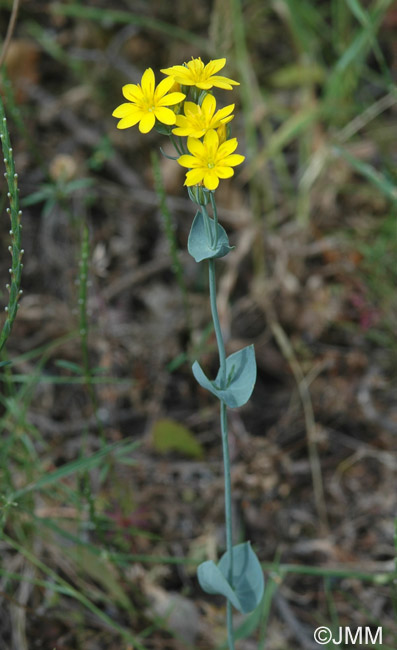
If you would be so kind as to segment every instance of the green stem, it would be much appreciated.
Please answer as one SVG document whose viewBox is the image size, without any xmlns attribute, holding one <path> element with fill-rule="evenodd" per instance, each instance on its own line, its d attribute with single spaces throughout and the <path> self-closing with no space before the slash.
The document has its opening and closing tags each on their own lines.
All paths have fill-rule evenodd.
<svg viewBox="0 0 397 650">
<path fill-rule="evenodd" d="M 224 466 L 225 513 L 226 527 L 226 549 L 229 561 L 227 575 L 229 583 L 233 589 L 233 555 L 232 514 L 231 480 L 229 446 L 228 443 L 228 433 L 226 405 L 222 400 L 220 408 L 222 441 Z M 234 641 L 232 605 L 227 599 L 227 630 L 229 650 L 235 650 Z"/>
<path fill-rule="evenodd" d="M 226 404 L 221 400 L 220 409 L 220 418 L 222 441 L 224 468 L 225 510 L 226 534 L 226 549 L 229 561 L 227 573 L 229 582 L 233 588 L 232 575 L 233 577 L 233 550 L 232 527 L 232 512 L 231 481 L 230 460 L 228 440 L 228 428 Z M 216 287 L 215 264 L 214 259 L 209 259 L 209 285 L 211 310 L 219 354 L 221 382 L 222 389 L 226 386 L 226 356 L 224 343 L 220 325 L 216 301 Z M 227 629 L 229 650 L 235 650 L 232 617 L 232 606 L 229 600 L 227 602 Z M 214 207 L 215 200 L 212 196 L 211 201 Z M 213 214 L 216 215 L 216 207 Z"/>
<path fill-rule="evenodd" d="M 214 222 L 215 228 L 214 227 L 215 232 L 215 236 L 214 247 L 215 249 L 217 245 L 218 233 L 218 220 L 217 211 L 214 193 L 210 191 L 210 197 L 213 213 Z"/>
<path fill-rule="evenodd" d="M 87 299 L 89 264 L 89 231 L 86 223 L 84 221 L 83 226 L 79 267 L 79 276 L 78 280 L 79 290 L 79 296 L 78 300 L 79 308 L 79 329 L 81 345 L 85 385 L 92 405 L 93 411 L 101 438 L 104 445 L 105 443 L 105 434 L 102 422 L 98 414 L 99 407 L 96 393 L 93 381 L 92 371 L 90 365 L 88 337 L 89 324 L 87 314 Z"/>
<path fill-rule="evenodd" d="M 227 628 L 228 640 L 229 650 L 235 650 L 234 639 L 233 622 L 232 618 L 233 616 L 232 610 L 232 606 L 231 602 L 227 599 Z"/>
<path fill-rule="evenodd" d="M 179 145 L 176 137 L 171 133 L 170 134 L 170 138 L 175 149 L 179 155 L 182 155 L 184 152 Z"/>
<path fill-rule="evenodd" d="M 11 254 L 11 266 L 9 270 L 10 278 L 9 282 L 6 286 L 9 293 L 8 303 L 5 308 L 6 315 L 4 323 L 0 331 L 0 351 L 2 350 L 11 332 L 14 321 L 16 317 L 20 296 L 22 293 L 20 287 L 23 264 L 22 263 L 23 250 L 21 247 L 21 217 L 22 213 L 19 209 L 19 202 L 18 175 L 15 171 L 13 152 L 11 145 L 3 104 L 0 96 L 0 137 L 6 171 L 4 175 L 6 180 L 8 190 L 7 194 L 10 206 L 7 210 L 9 214 L 11 223 L 10 235 L 12 244 L 8 247 Z"/>
<path fill-rule="evenodd" d="M 203 216 L 204 220 L 204 224 L 206 233 L 207 241 L 209 244 L 210 248 L 214 249 L 214 245 L 210 226 L 210 218 L 208 214 L 208 212 L 205 206 L 206 205 L 201 205 L 201 209 Z M 215 294 L 216 296 L 216 292 L 215 290 Z"/>
<path fill-rule="evenodd" d="M 219 319 L 216 300 L 216 284 L 215 265 L 215 261 L 212 257 L 209 261 L 209 282 L 210 300 L 211 310 L 214 327 L 218 349 L 221 374 L 221 388 L 226 388 L 226 356 L 224 343 L 221 329 Z"/>
</svg>

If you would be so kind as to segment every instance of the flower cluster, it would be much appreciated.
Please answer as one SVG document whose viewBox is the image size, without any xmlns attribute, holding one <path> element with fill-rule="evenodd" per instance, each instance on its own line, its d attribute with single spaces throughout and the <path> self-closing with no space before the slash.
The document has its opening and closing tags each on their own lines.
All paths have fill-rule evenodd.
<svg viewBox="0 0 397 650">
<path fill-rule="evenodd" d="M 212 191 L 218 187 L 219 180 L 231 177 L 234 173 L 234 167 L 243 162 L 244 156 L 234 153 L 238 145 L 237 138 L 228 139 L 229 123 L 233 118 L 234 103 L 217 110 L 216 100 L 212 93 L 214 87 L 231 91 L 238 82 L 217 74 L 225 65 L 226 58 L 214 60 L 205 65 L 198 57 L 183 65 L 177 65 L 160 71 L 167 76 L 156 86 L 154 72 L 150 67 L 144 72 L 140 84 L 128 84 L 123 87 L 122 92 L 127 102 L 120 105 L 113 111 L 113 117 L 120 118 L 117 127 L 122 130 L 139 124 L 139 130 L 143 133 L 148 133 L 154 127 L 170 136 L 179 155 L 177 159 L 180 165 L 187 168 L 185 185 L 189 187 L 198 185 Z"/>
</svg>

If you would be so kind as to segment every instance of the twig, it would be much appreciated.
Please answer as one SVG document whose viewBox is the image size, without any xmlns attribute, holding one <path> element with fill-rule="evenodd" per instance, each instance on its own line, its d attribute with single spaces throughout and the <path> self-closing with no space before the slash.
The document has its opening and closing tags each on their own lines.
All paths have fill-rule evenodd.
<svg viewBox="0 0 397 650">
<path fill-rule="evenodd" d="M 308 447 L 316 507 L 320 519 L 325 529 L 328 529 L 328 521 L 320 461 L 316 441 L 316 427 L 310 393 L 308 386 L 307 380 L 302 371 L 301 367 L 290 342 L 284 331 L 279 323 L 272 320 L 270 324 L 273 334 L 282 352 L 289 363 L 297 385 L 304 413 Z"/>
<path fill-rule="evenodd" d="M 2 48 L 0 56 L 0 69 L 3 64 L 5 60 L 8 49 L 12 38 L 16 23 L 19 8 L 20 0 L 13 0 L 13 4 L 10 19 L 8 26 L 6 36 Z"/>
<path fill-rule="evenodd" d="M 328 520 L 320 461 L 316 441 L 316 427 L 308 380 L 304 375 L 301 367 L 288 338 L 278 320 L 273 307 L 263 294 L 258 291 L 257 296 L 258 301 L 262 305 L 266 312 L 273 335 L 282 353 L 288 362 L 290 366 L 296 382 L 303 409 L 304 415 L 310 464 L 312 476 L 315 503 L 317 512 L 325 532 L 328 532 Z"/>
</svg>

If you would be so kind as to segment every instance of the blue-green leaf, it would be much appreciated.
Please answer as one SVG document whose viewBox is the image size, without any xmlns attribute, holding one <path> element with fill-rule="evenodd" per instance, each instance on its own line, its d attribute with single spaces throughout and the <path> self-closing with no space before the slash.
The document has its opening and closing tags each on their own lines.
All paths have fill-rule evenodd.
<svg viewBox="0 0 397 650">
<path fill-rule="evenodd" d="M 196 379 L 201 386 L 214 394 L 218 399 L 222 401 L 230 408 L 236 408 L 241 406 L 247 402 L 250 398 L 256 381 L 256 366 L 254 346 L 250 345 L 230 355 L 226 360 L 226 386 L 221 388 L 221 370 L 219 370 L 215 381 L 210 381 L 206 376 L 201 367 L 197 361 L 192 365 L 192 371 Z"/>
<path fill-rule="evenodd" d="M 253 611 L 258 606 L 262 599 L 264 591 L 264 577 L 259 561 L 249 542 L 232 547 L 233 561 L 232 588 L 227 576 L 229 564 L 229 554 L 225 553 L 217 565 L 211 561 L 203 562 L 198 568 L 198 579 L 201 587 L 207 593 L 224 595 L 236 609 L 245 614 Z"/>
<path fill-rule="evenodd" d="M 194 258 L 197 263 L 205 259 L 216 258 L 222 257 L 228 254 L 234 247 L 230 247 L 227 234 L 223 227 L 218 222 L 217 227 L 217 239 L 216 246 L 212 247 L 208 239 L 203 214 L 199 210 L 193 221 L 189 235 L 188 242 L 188 250 L 190 254 Z M 213 219 L 208 218 L 209 227 L 212 241 L 215 242 L 215 223 Z"/>
<path fill-rule="evenodd" d="M 226 597 L 232 604 L 235 608 L 240 610 L 240 604 L 236 595 L 231 586 L 216 564 L 212 561 L 205 561 L 198 566 L 197 571 L 197 575 L 200 586 L 206 593 L 213 594 L 220 594 Z"/>
</svg>

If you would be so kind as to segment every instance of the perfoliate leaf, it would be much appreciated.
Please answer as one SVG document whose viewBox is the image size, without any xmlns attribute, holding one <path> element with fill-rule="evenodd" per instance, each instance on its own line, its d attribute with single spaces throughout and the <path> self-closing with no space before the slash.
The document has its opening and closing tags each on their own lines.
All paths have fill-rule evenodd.
<svg viewBox="0 0 397 650">
<path fill-rule="evenodd" d="M 205 259 L 218 258 L 222 257 L 228 254 L 233 248 L 229 246 L 229 241 L 225 229 L 219 224 L 217 224 L 217 237 L 216 246 L 211 247 L 211 242 L 209 242 L 205 226 L 204 218 L 202 212 L 198 211 L 192 224 L 188 240 L 188 250 L 190 254 L 194 258 L 197 263 Z M 208 218 L 209 226 L 212 242 L 215 242 L 215 223 L 213 219 Z"/>
<path fill-rule="evenodd" d="M 191 431 L 181 424 L 171 419 L 164 418 L 157 421 L 154 426 L 152 432 L 153 445 L 156 451 L 163 453 L 170 451 L 175 451 L 187 456 L 198 459 L 203 458 L 203 449 L 201 445 L 196 439 Z"/>
<path fill-rule="evenodd" d="M 236 408 L 241 406 L 247 402 L 251 396 L 256 380 L 256 366 L 254 346 L 250 345 L 230 355 L 226 360 L 226 385 L 223 389 L 221 386 L 221 370 L 219 370 L 215 381 L 210 381 L 206 376 L 201 367 L 197 361 L 192 365 L 192 371 L 196 379 L 201 386 L 214 394 L 218 399 L 222 401 L 230 408 Z"/>
<path fill-rule="evenodd" d="M 198 566 L 198 579 L 201 587 L 207 593 L 224 595 L 237 610 L 245 614 L 254 611 L 261 601 L 264 593 L 264 577 L 259 561 L 249 542 L 232 547 L 233 560 L 232 587 L 228 579 L 229 555 L 225 553 L 217 565 L 212 561 L 207 561 Z"/>
</svg>

